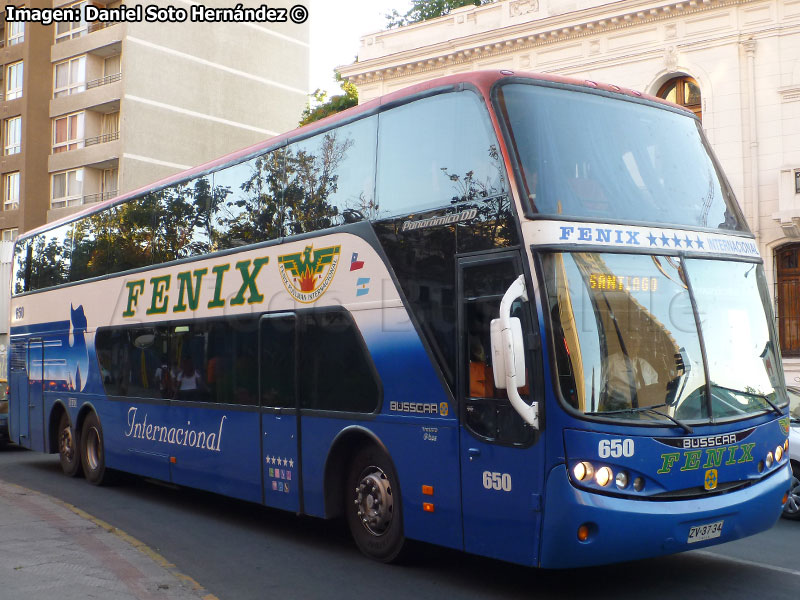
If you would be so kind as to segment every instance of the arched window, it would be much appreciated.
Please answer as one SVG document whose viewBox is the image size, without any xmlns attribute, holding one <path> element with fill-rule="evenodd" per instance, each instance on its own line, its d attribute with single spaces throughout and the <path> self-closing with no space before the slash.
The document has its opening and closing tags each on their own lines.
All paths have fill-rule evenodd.
<svg viewBox="0 0 800 600">
<path fill-rule="evenodd" d="M 702 119 L 701 91 L 697 82 L 694 78 L 687 76 L 681 76 L 668 80 L 659 90 L 657 96 L 683 106 L 691 111 L 700 119 Z"/>
<path fill-rule="evenodd" d="M 789 356 L 800 356 L 800 244 L 792 244 L 775 249 L 776 276 L 777 285 L 776 294 L 779 337 L 782 354 Z"/>
</svg>

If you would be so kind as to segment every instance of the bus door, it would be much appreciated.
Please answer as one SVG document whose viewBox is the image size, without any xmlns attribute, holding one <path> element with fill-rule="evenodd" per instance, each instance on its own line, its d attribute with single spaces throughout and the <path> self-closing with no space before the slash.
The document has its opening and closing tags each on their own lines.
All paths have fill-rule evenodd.
<svg viewBox="0 0 800 600">
<path fill-rule="evenodd" d="M 44 450 L 44 441 L 43 437 L 44 425 L 43 387 L 44 383 L 44 346 L 42 338 L 33 338 L 28 341 L 27 359 L 28 369 L 28 380 L 27 407 L 22 406 L 20 412 L 20 444 L 24 447 L 35 450 Z"/>
<path fill-rule="evenodd" d="M 262 431 L 261 446 L 264 503 L 269 506 L 297 512 L 301 510 L 300 497 L 300 450 L 299 439 L 298 396 L 296 392 L 296 372 L 297 330 L 295 314 L 283 314 L 263 315 L 259 327 L 261 422 Z"/>
<path fill-rule="evenodd" d="M 540 495 L 543 482 L 543 444 L 537 442 L 538 436 L 513 409 L 504 390 L 495 389 L 491 361 L 490 322 L 498 317 L 501 297 L 521 272 L 519 254 L 514 251 L 460 259 L 458 267 L 459 297 L 459 390 L 462 423 L 461 434 L 462 510 L 465 551 L 531 566 L 538 560 L 538 540 L 540 521 Z M 511 314 L 520 317 L 525 331 L 531 332 L 526 341 L 530 347 L 534 330 L 528 305 L 518 301 Z M 532 361 L 528 351 L 526 387 L 519 391 L 526 401 L 537 381 L 532 381 Z"/>
</svg>

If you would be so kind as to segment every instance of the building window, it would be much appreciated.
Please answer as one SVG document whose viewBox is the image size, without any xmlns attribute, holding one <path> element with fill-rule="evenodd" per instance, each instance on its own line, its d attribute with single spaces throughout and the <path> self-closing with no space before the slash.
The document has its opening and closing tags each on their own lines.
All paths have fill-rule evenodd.
<svg viewBox="0 0 800 600">
<path fill-rule="evenodd" d="M 116 196 L 118 191 L 118 169 L 114 168 L 115 169 L 106 169 L 103 171 L 102 184 L 102 189 L 101 191 L 103 200 Z"/>
<path fill-rule="evenodd" d="M 17 172 L 5 174 L 3 183 L 4 195 L 4 210 L 13 210 L 19 208 L 20 186 L 20 173 Z"/>
<path fill-rule="evenodd" d="M 800 356 L 800 244 L 794 244 L 778 248 L 775 252 L 775 261 L 777 273 L 776 281 L 777 285 L 776 296 L 779 337 L 782 354 L 789 356 Z"/>
<path fill-rule="evenodd" d="M 113 56 L 109 57 L 104 60 L 104 78 L 112 77 L 121 73 L 121 55 L 118 54 Z"/>
<path fill-rule="evenodd" d="M 58 43 L 80 37 L 86 34 L 88 29 L 87 23 L 84 18 L 84 8 L 88 2 L 83 1 L 68 6 L 69 9 L 80 8 L 81 12 L 81 17 L 80 21 L 64 22 L 60 22 L 56 23 L 55 36 L 55 42 Z"/>
<path fill-rule="evenodd" d="M 84 147 L 84 112 L 77 113 L 57 118 L 53 120 L 53 154 Z"/>
<path fill-rule="evenodd" d="M 82 168 L 58 173 L 52 175 L 51 204 L 52 209 L 79 205 L 83 203 L 83 183 L 84 173 Z"/>
<path fill-rule="evenodd" d="M 21 152 L 21 116 L 9 118 L 5 121 L 4 132 L 4 154 L 9 155 L 16 154 Z"/>
<path fill-rule="evenodd" d="M 10 241 L 14 241 L 18 236 L 19 232 L 18 228 L 11 228 L 7 229 L 3 229 L 1 233 L 2 241 L 6 242 Z"/>
<path fill-rule="evenodd" d="M 86 91 L 86 56 L 81 56 L 54 65 L 54 98 Z"/>
<path fill-rule="evenodd" d="M 9 46 L 13 45 L 18 44 L 24 41 L 24 22 L 9 22 L 7 43 Z"/>
<path fill-rule="evenodd" d="M 6 71 L 6 100 L 11 100 L 21 98 L 23 93 L 23 60 L 15 63 L 8 65 Z"/>
<path fill-rule="evenodd" d="M 699 85 L 695 79 L 687 76 L 681 76 L 667 81 L 660 89 L 657 96 L 682 106 L 690 110 L 700 119 L 702 119 L 701 93 Z"/>
</svg>

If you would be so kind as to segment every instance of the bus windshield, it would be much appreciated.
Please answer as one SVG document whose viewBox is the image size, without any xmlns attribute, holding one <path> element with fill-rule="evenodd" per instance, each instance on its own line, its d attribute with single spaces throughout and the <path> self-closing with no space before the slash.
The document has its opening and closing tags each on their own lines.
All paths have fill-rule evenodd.
<svg viewBox="0 0 800 600">
<path fill-rule="evenodd" d="M 752 263 L 642 255 L 579 253 L 555 253 L 544 256 L 547 290 L 556 346 L 558 375 L 562 397 L 572 407 L 587 415 L 638 421 L 667 421 L 659 412 L 694 424 L 740 418 L 774 409 L 772 405 L 785 405 L 787 401 L 780 379 L 780 366 L 765 306 L 766 289 L 762 266 Z"/>
<path fill-rule="evenodd" d="M 591 92 L 517 83 L 501 86 L 498 93 L 499 109 L 507 121 L 511 145 L 517 155 L 523 189 L 530 202 L 530 209 L 540 214 L 587 219 L 601 219 L 606 222 L 631 221 L 741 231 L 748 230 L 730 188 L 721 173 L 701 132 L 699 122 L 690 116 L 635 101 L 622 101 Z"/>
</svg>

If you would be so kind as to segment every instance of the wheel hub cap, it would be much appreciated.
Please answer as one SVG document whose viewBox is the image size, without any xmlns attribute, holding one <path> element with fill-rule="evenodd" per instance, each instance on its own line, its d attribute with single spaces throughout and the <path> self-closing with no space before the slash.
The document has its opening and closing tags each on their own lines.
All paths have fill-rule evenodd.
<svg viewBox="0 0 800 600">
<path fill-rule="evenodd" d="M 391 485 L 385 473 L 379 467 L 370 467 L 362 473 L 355 491 L 356 495 L 355 504 L 357 508 L 357 514 L 363 525 L 372 535 L 377 536 L 383 535 L 389 528 L 393 517 L 393 499 Z"/>
</svg>

